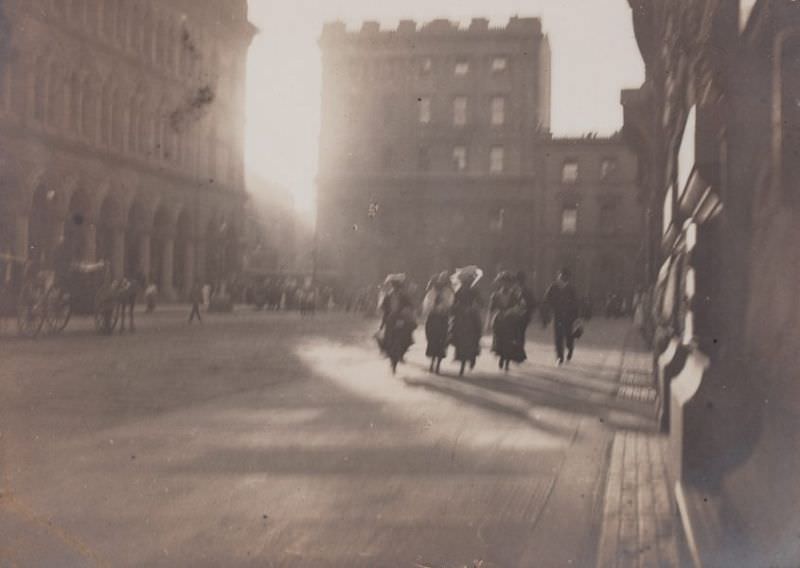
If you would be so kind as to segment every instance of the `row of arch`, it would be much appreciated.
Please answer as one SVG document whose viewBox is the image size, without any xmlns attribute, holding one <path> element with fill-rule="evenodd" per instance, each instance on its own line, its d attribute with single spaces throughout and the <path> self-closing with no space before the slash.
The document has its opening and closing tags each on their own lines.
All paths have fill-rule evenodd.
<svg viewBox="0 0 800 568">
<path fill-rule="evenodd" d="M 18 196 L 16 209 L 18 230 L 12 247 L 16 252 L 46 265 L 51 264 L 56 250 L 62 251 L 73 261 L 110 261 L 115 276 L 141 277 L 157 285 L 167 297 L 186 294 L 194 282 L 220 283 L 240 269 L 241 212 L 229 205 L 227 209 L 211 202 L 197 203 L 161 197 L 169 190 L 160 189 L 130 191 L 110 184 L 98 184 L 75 178 L 59 183 L 49 175 L 41 174 L 30 179 L 29 191 Z"/>
<path fill-rule="evenodd" d="M 201 62 L 206 67 L 205 72 L 215 72 L 217 63 L 216 56 L 204 61 L 198 46 L 209 45 L 210 37 L 207 33 L 189 26 L 183 14 L 164 8 L 160 3 L 149 0 L 39 0 L 39 12 L 55 22 L 86 33 L 135 56 L 163 72 L 179 77 L 195 77 L 201 70 Z"/>
</svg>

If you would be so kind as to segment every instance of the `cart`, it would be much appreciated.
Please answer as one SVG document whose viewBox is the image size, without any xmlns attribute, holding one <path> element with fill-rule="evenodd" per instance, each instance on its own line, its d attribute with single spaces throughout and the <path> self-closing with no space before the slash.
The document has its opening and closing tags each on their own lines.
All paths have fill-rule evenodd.
<svg viewBox="0 0 800 568">
<path fill-rule="evenodd" d="M 73 315 L 93 317 L 96 331 L 107 335 L 113 332 L 118 322 L 120 309 L 117 300 L 116 287 L 110 276 L 110 266 L 107 262 L 77 263 L 72 265 L 64 280 L 59 280 L 51 273 L 44 273 L 48 283 L 45 302 L 45 317 L 44 330 L 51 335 L 59 334 L 65 329 Z"/>
<path fill-rule="evenodd" d="M 16 319 L 17 329 L 19 335 L 24 337 L 33 338 L 39 335 L 45 323 L 46 305 L 46 286 L 31 262 L 25 259 L 5 254 L 0 254 L 0 320 Z"/>
</svg>

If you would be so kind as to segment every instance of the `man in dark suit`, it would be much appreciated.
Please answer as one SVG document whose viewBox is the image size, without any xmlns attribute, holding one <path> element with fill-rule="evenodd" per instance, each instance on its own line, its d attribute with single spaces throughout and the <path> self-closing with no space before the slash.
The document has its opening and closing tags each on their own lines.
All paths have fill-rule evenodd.
<svg viewBox="0 0 800 568">
<path fill-rule="evenodd" d="M 577 294 L 570 281 L 571 275 L 568 269 L 562 269 L 559 273 L 556 280 L 547 290 L 544 301 L 549 313 L 553 318 L 555 346 L 558 365 L 564 364 L 566 347 L 566 361 L 571 360 L 574 349 L 574 343 L 573 326 L 579 314 L 579 304 Z"/>
</svg>

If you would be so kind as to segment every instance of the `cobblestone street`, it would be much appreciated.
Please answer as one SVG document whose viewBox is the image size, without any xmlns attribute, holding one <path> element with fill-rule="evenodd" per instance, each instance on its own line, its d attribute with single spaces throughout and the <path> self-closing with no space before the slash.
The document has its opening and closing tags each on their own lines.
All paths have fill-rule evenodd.
<svg viewBox="0 0 800 568">
<path fill-rule="evenodd" d="M 643 355 L 627 320 L 592 320 L 570 366 L 555 367 L 547 330 L 530 328 L 529 361 L 503 375 L 486 344 L 476 370 L 461 379 L 449 363 L 440 377 L 427 373 L 422 329 L 416 332 L 417 343 L 394 378 L 373 345 L 374 321 L 334 313 L 302 319 L 297 314 L 240 312 L 206 317 L 203 325 L 187 326 L 183 309 L 140 317 L 137 334 L 106 338 L 93 335 L 88 322 L 76 321 L 64 336 L 32 342 L 3 339 L 0 372 L 3 483 L 0 501 L 0 566 L 153 566 L 166 565 L 510 567 L 615 566 L 604 554 L 653 544 L 654 564 L 645 556 L 618 566 L 677 566 L 676 535 L 659 480 L 663 466 L 652 430 L 650 394 L 629 397 L 624 388 L 641 369 Z M 627 496 L 636 492 L 633 511 Z"/>
</svg>

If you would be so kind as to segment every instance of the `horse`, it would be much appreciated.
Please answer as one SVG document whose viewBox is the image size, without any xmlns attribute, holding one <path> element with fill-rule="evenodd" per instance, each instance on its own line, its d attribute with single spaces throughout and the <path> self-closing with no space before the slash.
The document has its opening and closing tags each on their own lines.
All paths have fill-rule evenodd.
<svg viewBox="0 0 800 568">
<path fill-rule="evenodd" d="M 114 283 L 113 288 L 113 296 L 116 308 L 118 310 L 120 325 L 120 334 L 125 332 L 126 311 L 129 317 L 129 332 L 135 332 L 134 311 L 138 295 L 142 286 L 136 279 L 121 278 Z"/>
</svg>

